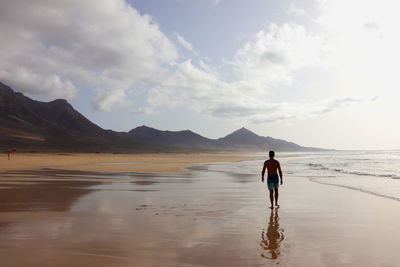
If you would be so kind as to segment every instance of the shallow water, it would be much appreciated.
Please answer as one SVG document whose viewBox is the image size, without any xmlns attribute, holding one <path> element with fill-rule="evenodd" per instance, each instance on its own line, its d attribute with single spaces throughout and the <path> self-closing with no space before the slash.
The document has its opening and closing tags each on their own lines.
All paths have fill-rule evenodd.
<svg viewBox="0 0 400 267">
<path fill-rule="evenodd" d="M 400 151 L 330 151 L 332 152 L 304 153 L 279 153 L 278 158 L 282 166 L 285 175 L 302 177 L 306 177 L 315 182 L 332 185 L 340 186 L 397 200 L 400 200 Z M 231 163 L 229 167 L 222 163 L 211 164 L 208 166 L 210 170 L 224 173 L 229 172 L 245 176 L 249 174 L 259 173 L 263 161 L 264 155 L 256 155 L 259 160 L 235 163 Z"/>
<path fill-rule="evenodd" d="M 337 152 L 315 153 L 300 154 L 298 158 L 288 158 L 284 160 L 285 165 L 288 166 L 288 170 L 293 172 L 293 174 L 301 176 L 306 176 L 317 182 L 345 187 L 389 198 L 400 200 L 400 151 L 335 151 Z"/>
<path fill-rule="evenodd" d="M 366 263 L 372 266 L 390 265 L 400 261 L 394 252 L 399 243 L 393 236 L 398 232 L 399 217 L 387 217 L 388 212 L 400 213 L 399 202 L 354 191 L 309 182 L 308 177 L 315 179 L 340 179 L 340 177 L 324 170 L 314 170 L 314 165 L 330 154 L 301 153 L 297 154 L 281 154 L 280 160 L 285 174 L 283 186 L 280 191 L 281 209 L 268 210 L 267 187 L 259 181 L 263 159 L 233 163 L 213 163 L 191 167 L 191 172 L 165 174 L 103 173 L 54 170 L 50 169 L 1 173 L 0 186 L 0 256 L 5 266 L 85 266 L 90 265 L 95 266 L 248 266 L 261 265 L 306 266 L 352 265 Z"/>
<path fill-rule="evenodd" d="M 130 266 L 131 264 L 158 265 L 194 264 L 207 264 L 218 265 L 222 262 L 228 262 L 237 266 L 249 261 L 257 263 L 259 259 L 251 254 L 237 255 L 231 251 L 237 249 L 242 250 L 246 237 L 242 231 L 237 231 L 236 225 L 244 224 L 242 214 L 248 212 L 246 207 L 253 206 L 259 196 L 253 192 L 254 183 L 245 183 L 257 177 L 253 174 L 250 178 L 231 173 L 210 172 L 205 170 L 186 173 L 162 174 L 72 172 L 47 169 L 46 170 L 10 172 L 2 174 L 0 201 L 0 252 L 3 262 L 12 264 L 40 266 L 45 262 L 61 263 L 71 261 L 76 264 L 95 263 L 99 265 L 117 264 Z M 249 242 L 250 247 L 257 249 L 258 243 Z M 22 250 L 27 258 L 18 258 Z M 220 253 L 213 255 L 213 251 L 218 248 Z M 219 247 L 226 243 L 226 249 Z"/>
</svg>

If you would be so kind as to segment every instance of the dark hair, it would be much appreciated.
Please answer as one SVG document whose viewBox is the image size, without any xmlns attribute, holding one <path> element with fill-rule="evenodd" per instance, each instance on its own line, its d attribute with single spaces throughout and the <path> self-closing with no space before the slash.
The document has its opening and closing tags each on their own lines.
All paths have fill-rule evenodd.
<svg viewBox="0 0 400 267">
<path fill-rule="evenodd" d="M 269 156 L 273 157 L 275 154 L 275 152 L 271 150 L 269 152 Z"/>
</svg>

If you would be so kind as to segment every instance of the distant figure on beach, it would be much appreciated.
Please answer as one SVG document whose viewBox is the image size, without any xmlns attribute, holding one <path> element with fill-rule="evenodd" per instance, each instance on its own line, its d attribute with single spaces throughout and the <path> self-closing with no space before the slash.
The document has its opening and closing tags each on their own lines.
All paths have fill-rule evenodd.
<svg viewBox="0 0 400 267">
<path fill-rule="evenodd" d="M 9 161 L 10 159 L 11 152 L 12 153 L 16 153 L 16 149 L 15 146 L 13 150 L 8 150 L 4 152 L 7 154 L 8 158 Z"/>
<path fill-rule="evenodd" d="M 279 184 L 279 179 L 280 176 L 280 182 L 281 186 L 283 183 L 282 176 L 282 172 L 279 161 L 275 160 L 274 158 L 275 154 L 274 151 L 269 151 L 269 157 L 270 159 L 265 161 L 264 164 L 262 171 L 262 182 L 264 182 L 265 171 L 267 168 L 268 172 L 268 175 L 267 182 L 270 195 L 271 209 L 275 208 L 274 207 L 274 198 L 275 200 L 275 206 L 279 208 L 278 200 L 279 194 L 278 190 Z M 279 176 L 278 178 L 278 171 L 279 172 Z"/>
</svg>

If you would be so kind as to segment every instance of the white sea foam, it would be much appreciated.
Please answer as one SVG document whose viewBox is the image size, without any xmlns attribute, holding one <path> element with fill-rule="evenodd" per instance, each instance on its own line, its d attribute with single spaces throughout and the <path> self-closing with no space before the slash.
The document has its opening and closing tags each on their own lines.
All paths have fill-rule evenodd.
<svg viewBox="0 0 400 267">
<path fill-rule="evenodd" d="M 348 188 L 381 196 L 398 200 L 400 201 L 400 184 L 399 180 L 382 178 L 370 177 L 362 177 L 358 176 L 356 177 L 346 177 L 324 178 L 311 178 L 311 180 L 317 182 L 325 184 L 334 185 Z"/>
<path fill-rule="evenodd" d="M 297 176 L 308 177 L 313 181 L 321 183 L 345 187 L 394 199 L 400 200 L 400 151 L 335 151 L 333 152 L 305 153 L 277 153 L 277 158 L 281 163 L 284 175 L 289 176 Z M 231 172 L 243 174 L 260 174 L 263 162 L 262 158 L 256 155 L 260 160 L 231 163 L 226 163 L 212 164 L 208 166 L 210 171 L 227 172 Z M 264 158 L 268 157 L 265 153 Z"/>
<path fill-rule="evenodd" d="M 326 184 L 341 186 L 386 197 L 398 200 L 400 200 L 400 151 L 334 151 L 336 152 L 317 153 L 308 155 L 308 157 L 302 157 L 294 158 L 286 162 L 288 167 L 291 168 L 291 165 L 300 165 L 304 169 L 299 171 L 305 173 L 311 180 Z"/>
</svg>

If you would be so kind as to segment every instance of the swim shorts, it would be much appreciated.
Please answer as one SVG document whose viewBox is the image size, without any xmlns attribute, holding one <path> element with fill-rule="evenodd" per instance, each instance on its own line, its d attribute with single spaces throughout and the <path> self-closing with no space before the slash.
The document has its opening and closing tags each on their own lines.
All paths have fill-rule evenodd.
<svg viewBox="0 0 400 267">
<path fill-rule="evenodd" d="M 268 175 L 267 183 L 269 191 L 270 190 L 271 190 L 275 188 L 278 188 L 279 186 L 279 178 L 277 174 L 273 175 Z"/>
</svg>

